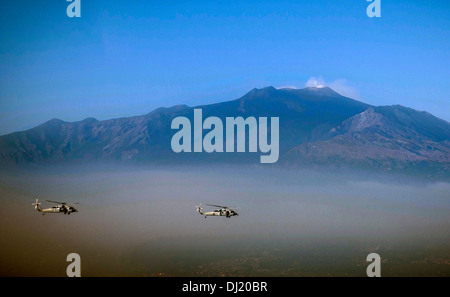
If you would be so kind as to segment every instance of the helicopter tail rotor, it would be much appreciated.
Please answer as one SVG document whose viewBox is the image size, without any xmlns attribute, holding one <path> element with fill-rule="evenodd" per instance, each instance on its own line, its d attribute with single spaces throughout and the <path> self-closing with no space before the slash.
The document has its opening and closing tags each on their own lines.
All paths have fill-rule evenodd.
<svg viewBox="0 0 450 297">
<path fill-rule="evenodd" d="M 41 203 L 38 202 L 38 200 L 37 198 L 35 203 L 32 203 L 33 207 L 34 205 L 36 210 L 40 210 L 41 209 L 40 207 Z"/>
<path fill-rule="evenodd" d="M 199 206 L 195 206 L 197 210 L 200 214 L 204 214 L 203 209 L 201 207 L 201 203 Z"/>
</svg>

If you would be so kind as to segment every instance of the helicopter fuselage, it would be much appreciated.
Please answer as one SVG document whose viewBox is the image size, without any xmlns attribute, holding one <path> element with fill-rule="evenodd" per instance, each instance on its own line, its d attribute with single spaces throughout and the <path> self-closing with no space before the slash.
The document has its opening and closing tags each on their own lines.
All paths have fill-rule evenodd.
<svg viewBox="0 0 450 297">
<path fill-rule="evenodd" d="M 42 209 L 38 209 L 39 212 L 46 213 L 58 213 L 62 212 L 61 209 L 62 208 L 56 207 L 52 207 L 50 208 Z"/>
</svg>

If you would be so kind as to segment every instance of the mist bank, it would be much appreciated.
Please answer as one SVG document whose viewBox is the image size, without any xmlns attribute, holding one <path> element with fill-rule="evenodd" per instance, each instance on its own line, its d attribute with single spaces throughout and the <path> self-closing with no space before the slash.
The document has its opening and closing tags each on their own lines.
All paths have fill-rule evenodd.
<svg viewBox="0 0 450 297">
<path fill-rule="evenodd" d="M 440 275 L 447 273 L 445 262 L 450 252 L 449 182 L 419 182 L 415 179 L 405 178 L 393 179 L 388 175 L 362 175 L 357 172 L 339 174 L 317 170 L 292 170 L 256 167 L 178 166 L 150 169 L 142 167 L 106 165 L 102 167 L 47 167 L 43 170 L 18 171 L 0 174 L 0 223 L 2 275 L 65 275 L 65 256 L 74 251 L 81 255 L 84 275 L 101 276 L 169 275 L 174 276 L 262 275 L 271 276 L 319 275 L 365 275 L 365 257 L 370 252 L 377 252 L 391 264 L 381 268 L 389 275 Z M 43 216 L 30 205 L 37 199 L 46 207 L 52 205 L 44 200 L 79 202 L 79 213 L 66 216 L 60 214 Z M 229 219 L 220 217 L 206 219 L 196 212 L 194 205 L 222 204 L 237 208 L 240 215 Z"/>
<path fill-rule="evenodd" d="M 189 159 L 179 162 L 167 162 L 162 161 L 157 163 L 137 162 L 122 162 L 110 161 L 72 162 L 33 164 L 25 164 L 21 166 L 0 166 L 0 175 L 7 179 L 14 176 L 18 178 L 29 175 L 39 177 L 47 175 L 53 176 L 61 174 L 66 175 L 71 175 L 107 172 L 118 172 L 125 173 L 129 172 L 158 171 L 207 173 L 211 172 L 224 175 L 247 174 L 258 176 L 280 177 L 278 181 L 287 179 L 295 183 L 301 183 L 303 179 L 308 182 L 361 181 L 379 181 L 385 183 L 430 184 L 444 182 L 450 183 L 450 171 L 438 172 L 431 168 L 426 168 L 425 164 L 422 172 L 416 168 L 404 168 L 404 170 L 386 170 L 377 168 L 341 165 L 342 166 L 305 164 L 301 166 L 289 166 L 278 163 L 266 164 L 239 162 L 239 155 L 234 161 L 222 162 L 212 159 L 211 162 L 200 162 L 195 158 Z M 237 155 L 246 153 L 235 153 Z"/>
</svg>

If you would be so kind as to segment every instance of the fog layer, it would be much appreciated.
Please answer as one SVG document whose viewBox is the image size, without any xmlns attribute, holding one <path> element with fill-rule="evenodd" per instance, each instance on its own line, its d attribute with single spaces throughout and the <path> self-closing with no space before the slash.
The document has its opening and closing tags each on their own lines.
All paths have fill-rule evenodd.
<svg viewBox="0 0 450 297">
<path fill-rule="evenodd" d="M 213 168 L 180 167 L 167 169 L 136 169 L 112 168 L 78 170 L 64 169 L 0 174 L 0 235 L 2 239 L 0 259 L 0 274 L 6 276 L 65 276 L 67 264 L 66 256 L 73 252 L 81 254 L 82 276 L 223 276 L 365 275 L 367 253 L 378 252 L 383 260 L 383 275 L 450 275 L 450 217 L 449 182 L 419 183 L 413 180 L 394 181 L 388 178 L 370 177 L 366 178 L 311 171 L 292 171 L 271 169 Z M 38 198 L 44 208 L 53 206 L 48 200 L 82 203 L 75 206 L 80 211 L 71 215 L 51 214 L 41 215 L 31 204 Z M 236 207 L 239 217 L 202 217 L 194 208 L 201 203 L 206 212 L 215 209 L 204 204 L 216 204 Z"/>
</svg>

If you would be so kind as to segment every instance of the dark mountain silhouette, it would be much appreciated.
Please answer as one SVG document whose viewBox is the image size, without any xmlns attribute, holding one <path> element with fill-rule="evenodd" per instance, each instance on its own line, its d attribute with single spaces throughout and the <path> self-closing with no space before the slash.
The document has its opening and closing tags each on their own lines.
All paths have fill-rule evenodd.
<svg viewBox="0 0 450 297">
<path fill-rule="evenodd" d="M 203 118 L 214 116 L 221 118 L 225 123 L 225 117 L 280 117 L 280 156 L 278 166 L 358 166 L 387 169 L 415 167 L 420 168 L 427 167 L 440 172 L 448 172 L 450 159 L 450 124 L 425 112 L 421 112 L 402 106 L 372 106 L 340 95 L 330 88 L 278 89 L 267 87 L 262 89 L 254 89 L 239 99 L 213 104 L 194 107 L 180 105 L 169 108 L 159 108 L 145 115 L 101 121 L 91 118 L 71 123 L 56 119 L 51 120 L 30 130 L 14 133 L 0 137 L 0 163 L 10 165 L 76 162 L 109 161 L 163 163 L 191 161 L 258 162 L 260 153 L 239 153 L 231 154 L 211 153 L 173 153 L 170 145 L 172 136 L 177 131 L 171 130 L 172 119 L 178 116 L 185 116 L 193 121 L 193 108 L 203 109 Z"/>
<path fill-rule="evenodd" d="M 324 140 L 302 144 L 293 148 L 285 154 L 283 162 L 294 166 L 304 165 L 341 166 L 355 166 L 392 171 L 400 169 L 418 173 L 424 173 L 434 175 L 448 175 L 450 171 L 450 126 L 448 122 L 435 117 L 428 113 L 401 106 L 391 106 L 371 107 L 361 113 L 355 115 L 344 121 L 339 125 L 331 130 L 332 137 Z"/>
</svg>

